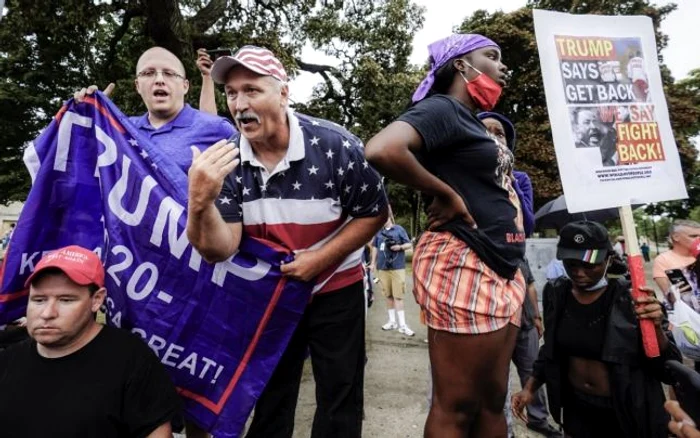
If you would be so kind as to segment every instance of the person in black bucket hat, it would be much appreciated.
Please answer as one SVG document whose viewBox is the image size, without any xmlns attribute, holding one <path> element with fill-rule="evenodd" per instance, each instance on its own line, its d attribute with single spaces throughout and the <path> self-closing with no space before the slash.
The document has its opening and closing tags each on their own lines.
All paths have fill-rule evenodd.
<svg viewBox="0 0 700 438">
<path fill-rule="evenodd" d="M 544 323 L 545 327 L 544 340 L 531 377 L 522 391 L 512 397 L 512 409 L 521 419 L 525 418 L 523 410 L 539 387 L 546 383 L 551 415 L 567 435 L 575 438 L 596 437 L 625 437 L 654 438 L 667 436 L 668 415 L 663 408 L 665 397 L 661 384 L 672 382 L 664 367 L 664 361 L 682 359 L 669 331 L 665 311 L 650 288 L 640 287 L 645 294 L 633 301 L 629 282 L 622 279 L 607 279 L 607 273 L 613 254 L 607 230 L 600 223 L 579 220 L 566 225 L 561 231 L 556 256 L 562 260 L 569 278 L 561 277 L 548 283 L 543 292 Z M 639 323 L 640 318 L 653 320 L 661 355 L 655 358 L 647 358 L 644 351 Z"/>
</svg>

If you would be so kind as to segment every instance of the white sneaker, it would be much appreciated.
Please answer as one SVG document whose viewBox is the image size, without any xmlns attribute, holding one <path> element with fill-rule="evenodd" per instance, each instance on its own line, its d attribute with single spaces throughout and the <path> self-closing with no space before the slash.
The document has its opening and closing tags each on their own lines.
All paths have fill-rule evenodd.
<svg viewBox="0 0 700 438">
<path fill-rule="evenodd" d="M 395 322 L 388 322 L 382 326 L 382 330 L 386 331 L 395 330 L 399 327 L 398 326 Z"/>
<path fill-rule="evenodd" d="M 405 335 L 410 337 L 414 336 L 415 333 L 407 326 L 403 326 L 398 329 L 398 332 Z"/>
</svg>

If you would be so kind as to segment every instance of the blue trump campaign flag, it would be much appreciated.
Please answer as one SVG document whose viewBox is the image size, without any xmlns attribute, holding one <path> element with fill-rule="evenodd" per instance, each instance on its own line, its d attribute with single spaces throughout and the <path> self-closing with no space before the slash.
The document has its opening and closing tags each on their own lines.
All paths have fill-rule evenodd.
<svg viewBox="0 0 700 438">
<path fill-rule="evenodd" d="M 0 325 L 25 315 L 27 291 L 24 283 L 43 253 L 74 243 L 96 251 L 105 263 L 108 295 L 106 301 L 107 323 L 136 333 L 147 343 L 165 366 L 185 402 L 186 415 L 218 437 L 238 437 L 254 405 L 279 360 L 310 298 L 313 285 L 284 277 L 279 270 L 281 263 L 292 259 L 290 252 L 245 236 L 238 252 L 224 263 L 206 264 L 186 239 L 187 177 L 183 170 L 144 137 L 108 99 L 99 92 L 82 103 L 68 102 L 44 131 L 28 148 L 24 156 L 34 182 L 9 246 L 0 275 Z"/>
</svg>

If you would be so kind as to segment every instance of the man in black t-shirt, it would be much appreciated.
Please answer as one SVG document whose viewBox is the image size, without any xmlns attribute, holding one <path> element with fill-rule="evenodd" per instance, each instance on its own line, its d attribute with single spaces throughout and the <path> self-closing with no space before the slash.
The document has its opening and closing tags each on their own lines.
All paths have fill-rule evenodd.
<svg viewBox="0 0 700 438">
<path fill-rule="evenodd" d="M 73 438 L 92 437 L 140 437 L 163 438 L 172 436 L 170 421 L 179 410 L 179 399 L 173 385 L 157 358 L 141 340 L 125 331 L 100 325 L 95 320 L 95 314 L 105 300 L 104 270 L 99 259 L 92 251 L 76 246 L 69 246 L 46 255 L 38 264 L 26 284 L 29 288 L 29 301 L 27 309 L 27 329 L 32 338 L 0 352 L 0 435 L 16 438 L 31 437 Z"/>
</svg>

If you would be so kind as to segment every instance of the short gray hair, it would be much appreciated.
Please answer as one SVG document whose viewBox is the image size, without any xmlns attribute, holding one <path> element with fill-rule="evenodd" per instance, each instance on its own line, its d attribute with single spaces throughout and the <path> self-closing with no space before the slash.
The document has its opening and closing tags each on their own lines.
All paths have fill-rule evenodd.
<svg viewBox="0 0 700 438">
<path fill-rule="evenodd" d="M 673 235 L 674 234 L 679 231 L 680 228 L 685 227 L 699 229 L 700 227 L 700 223 L 696 221 L 692 220 L 682 219 L 677 219 L 672 222 L 667 240 L 668 245 L 670 250 L 674 248 Z"/>
<path fill-rule="evenodd" d="M 686 227 L 691 228 L 700 229 L 700 223 L 696 221 L 692 220 L 682 219 L 678 219 L 673 221 L 670 233 L 672 234 L 679 231 L 679 228 Z"/>
</svg>

